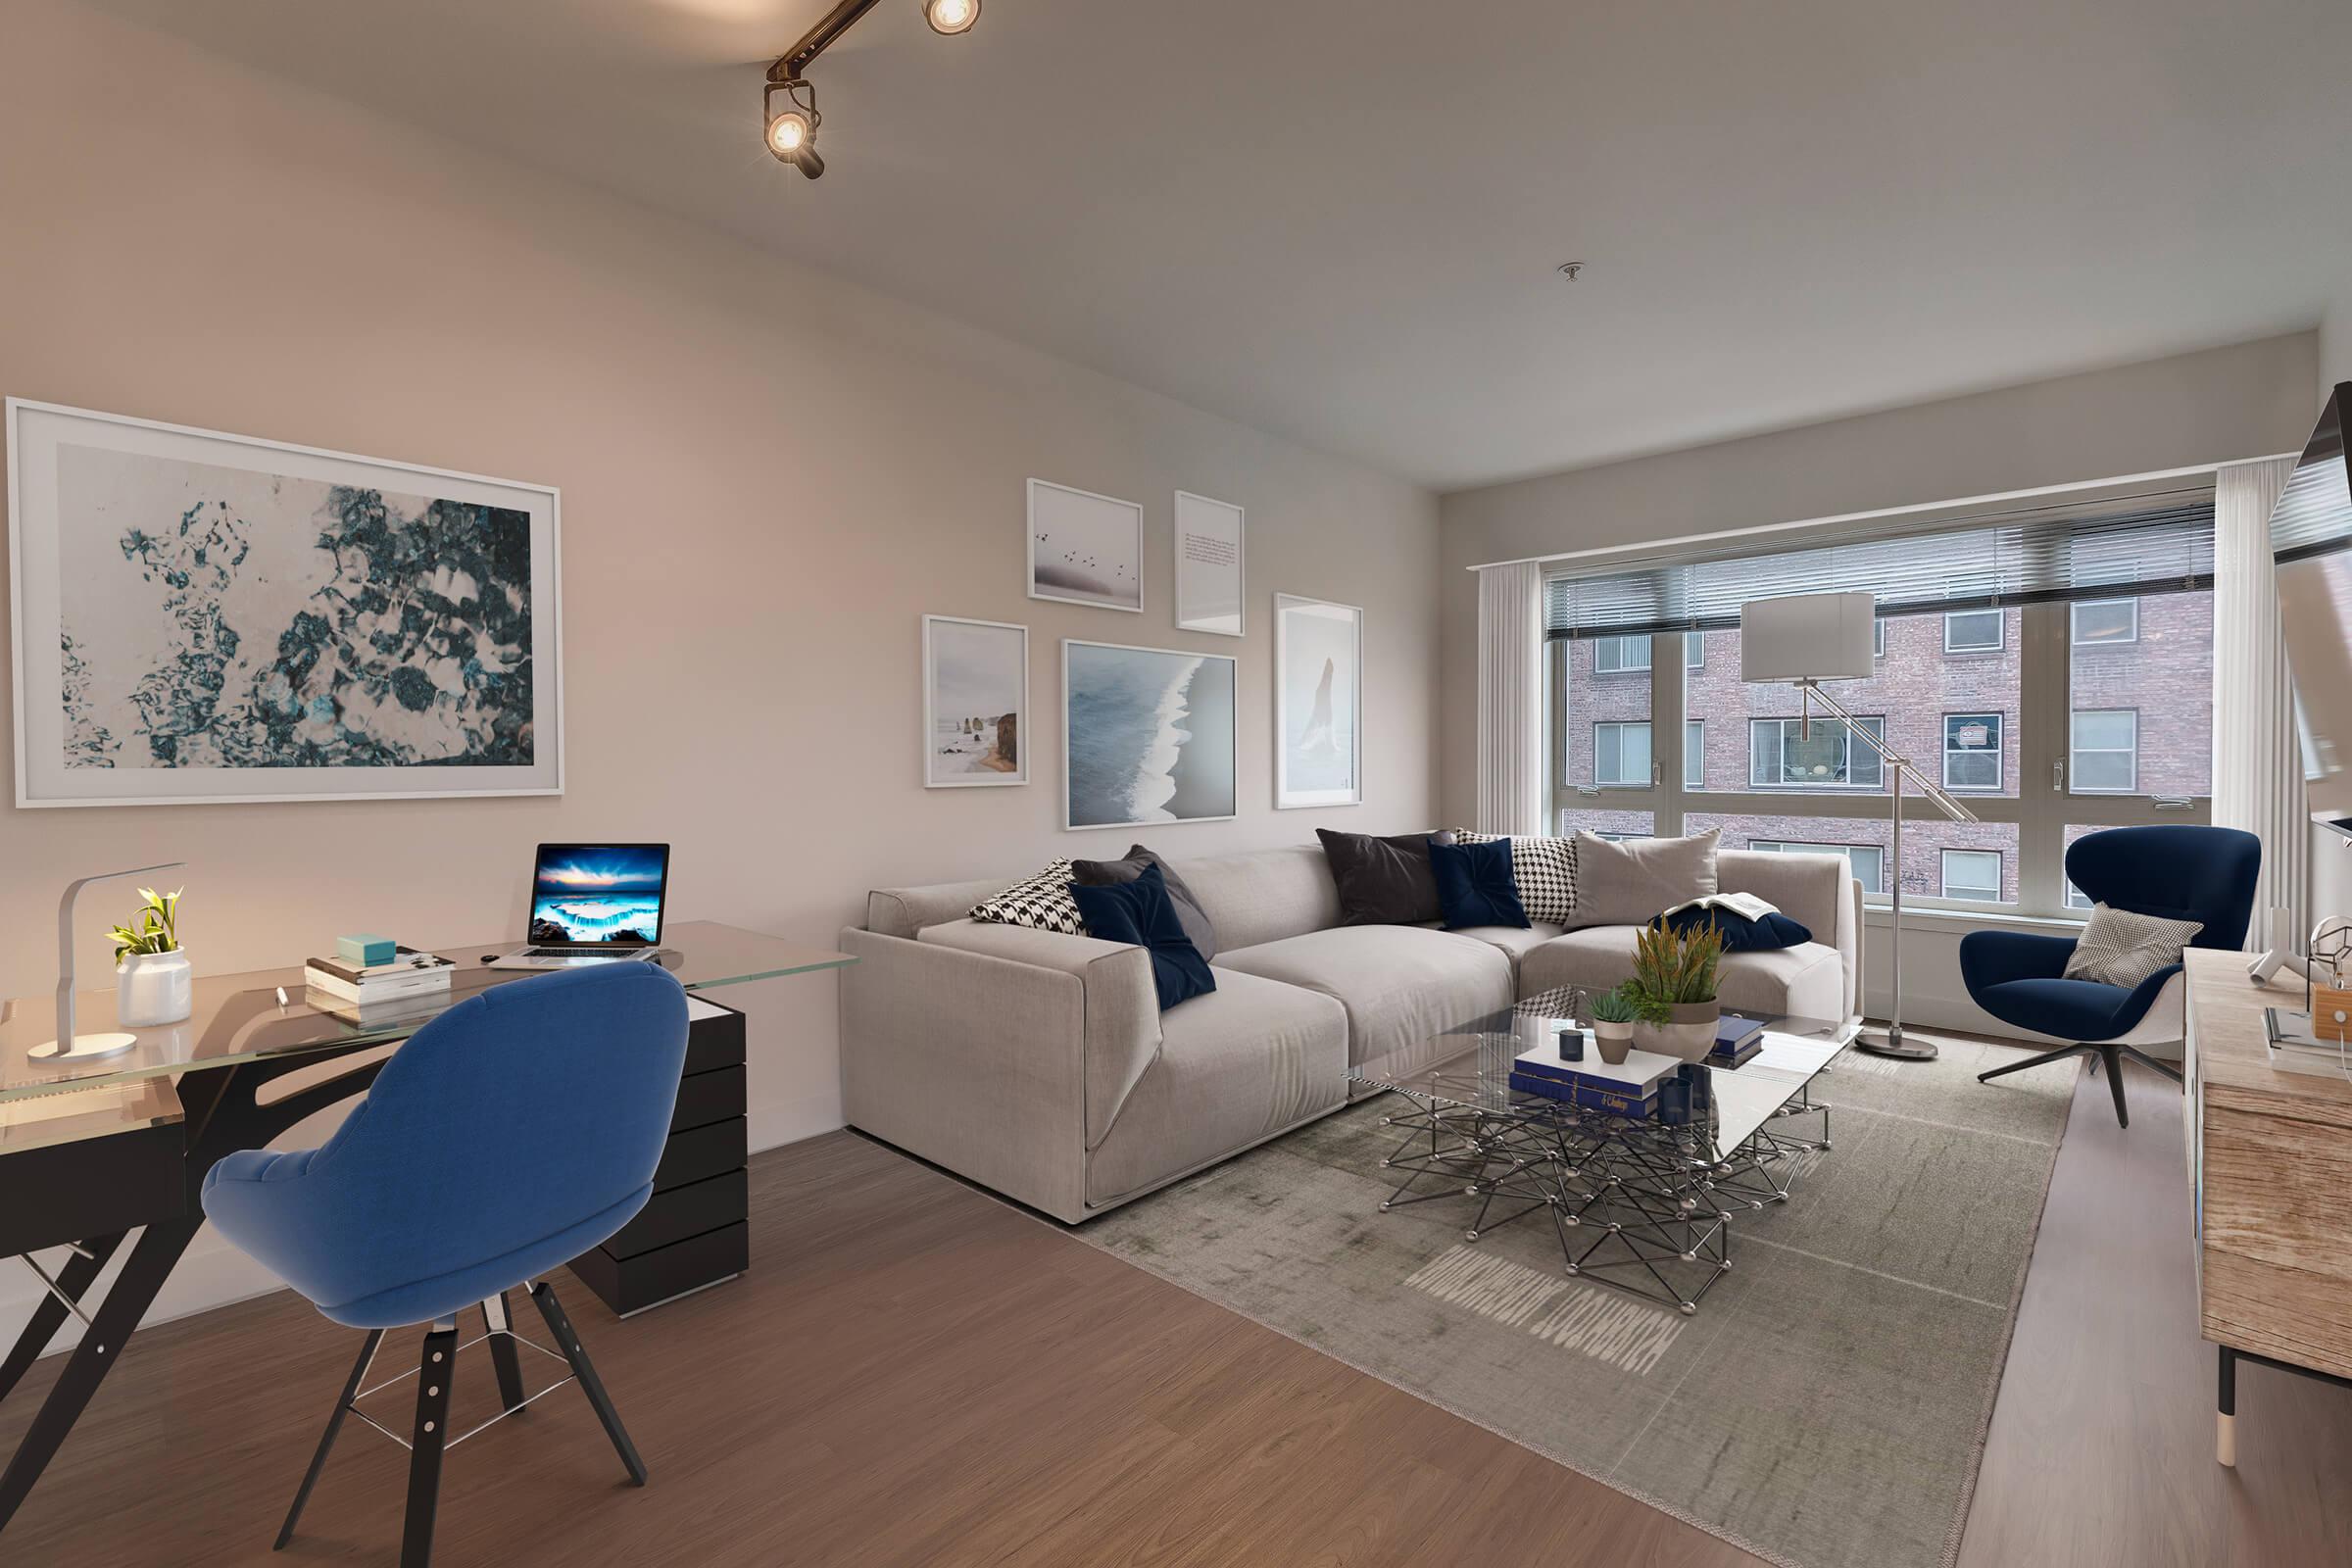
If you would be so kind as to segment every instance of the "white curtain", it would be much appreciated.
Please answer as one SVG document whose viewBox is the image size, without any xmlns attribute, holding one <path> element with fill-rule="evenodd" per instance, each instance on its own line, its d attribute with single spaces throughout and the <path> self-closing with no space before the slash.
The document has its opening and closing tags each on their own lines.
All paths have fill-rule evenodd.
<svg viewBox="0 0 2352 1568">
<path fill-rule="evenodd" d="M 2262 840 L 2264 870 L 2246 945 L 2256 952 L 2268 947 L 2270 908 L 2293 908 L 2299 924 L 2309 923 L 2307 883 L 2308 828 L 2303 768 L 2279 616 L 2270 530 L 2270 515 L 2294 466 L 2290 459 L 2225 465 L 2217 472 L 2214 629 L 2213 822 L 2253 832 Z"/>
<path fill-rule="evenodd" d="M 1497 834 L 1530 835 L 1544 831 L 1542 569 L 1536 563 L 1520 563 L 1481 568 L 1479 576 L 1477 830 Z"/>
</svg>

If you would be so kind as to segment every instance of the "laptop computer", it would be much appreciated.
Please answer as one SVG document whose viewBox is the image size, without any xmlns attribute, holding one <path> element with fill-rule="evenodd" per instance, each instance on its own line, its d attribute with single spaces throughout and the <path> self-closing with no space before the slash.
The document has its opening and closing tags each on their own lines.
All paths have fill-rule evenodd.
<svg viewBox="0 0 2352 1568">
<path fill-rule="evenodd" d="M 534 862 L 526 945 L 490 962 L 492 968 L 555 969 L 585 964 L 653 957 L 660 946 L 669 855 L 668 844 L 595 845 L 541 844 Z"/>
</svg>

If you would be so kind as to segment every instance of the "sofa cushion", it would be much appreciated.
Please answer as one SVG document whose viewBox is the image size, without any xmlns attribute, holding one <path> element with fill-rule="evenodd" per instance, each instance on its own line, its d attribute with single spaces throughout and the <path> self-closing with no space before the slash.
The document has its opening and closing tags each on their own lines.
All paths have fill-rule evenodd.
<svg viewBox="0 0 2352 1568">
<path fill-rule="evenodd" d="M 1071 860 L 1071 881 L 1077 885 L 1093 887 L 1117 886 L 1135 881 L 1149 867 L 1157 867 L 1177 918 L 1194 948 L 1204 960 L 1213 960 L 1218 948 L 1214 926 L 1188 885 L 1171 869 L 1164 858 L 1139 843 L 1132 846 L 1126 857 L 1116 860 Z"/>
<path fill-rule="evenodd" d="M 1565 928 L 1557 924 L 1539 921 L 1522 928 L 1488 926 L 1464 928 L 1452 934 L 1484 942 L 1503 953 L 1516 971 L 1525 954 L 1563 934 Z"/>
<path fill-rule="evenodd" d="M 1220 953 L 1338 925 L 1340 917 L 1339 897 L 1327 858 L 1318 846 L 1301 845 L 1273 850 L 1172 861 L 1214 927 Z"/>
<path fill-rule="evenodd" d="M 1349 1061 L 1358 1063 L 1411 1045 L 1510 1004 L 1514 997 L 1511 961 L 1494 945 L 1455 933 L 1402 926 L 1359 926 L 1313 932 L 1221 955 L 1218 970 L 1234 969 L 1320 992 L 1344 1004 L 1349 1020 Z"/>
<path fill-rule="evenodd" d="M 1414 833 L 1382 837 L 1316 829 L 1339 890 L 1342 925 L 1413 924 L 1442 918 L 1442 906 L 1430 855 L 1430 834 Z"/>
<path fill-rule="evenodd" d="M 1575 915 L 1576 896 L 1575 844 L 1573 838 L 1515 836 L 1509 838 L 1514 883 L 1521 903 L 1532 921 L 1569 926 L 1579 923 Z M 1490 843 L 1501 836 L 1452 829 L 1451 837 L 1460 844 Z"/>
<path fill-rule="evenodd" d="M 1071 885 L 1070 892 L 1085 919 L 1089 936 L 1142 947 L 1150 956 L 1159 1006 L 1164 1011 L 1216 989 L 1211 970 L 1179 920 L 1160 868 L 1153 863 L 1132 880 L 1109 886 Z"/>
<path fill-rule="evenodd" d="M 1162 1048 L 1088 1158 L 1088 1201 L 1106 1204 L 1217 1159 L 1339 1105 L 1347 1100 L 1348 1021 L 1344 1007 L 1327 996 L 1219 967 L 1216 990 L 1164 1014 Z"/>
<path fill-rule="evenodd" d="M 1055 858 L 1042 870 L 976 903 L 969 911 L 970 918 L 981 922 L 1072 935 L 1085 934 L 1083 919 L 1070 894 L 1071 862 L 1067 858 Z"/>
<path fill-rule="evenodd" d="M 1512 856 L 1508 842 L 1444 843 L 1433 839 L 1427 847 L 1437 883 L 1445 926 L 1451 931 L 1481 926 L 1527 927 L 1531 924 L 1514 879 Z"/>
<path fill-rule="evenodd" d="M 1786 950 L 1726 954 L 1718 965 L 1718 998 L 1726 1011 L 1760 1017 L 1796 1016 L 1841 1021 L 1844 1015 L 1842 963 L 1837 949 L 1811 941 Z M 1517 989 L 1522 996 L 1570 985 L 1592 991 L 1611 989 L 1632 975 L 1637 926 L 1623 925 L 1575 930 L 1527 952 L 1521 958 Z"/>
<path fill-rule="evenodd" d="M 1575 835 L 1575 920 L 1579 925 L 1645 925 L 1670 907 L 1718 892 L 1717 851 L 1720 829 L 1679 838 L 1648 838 L 1617 842 L 1581 831 Z"/>
</svg>

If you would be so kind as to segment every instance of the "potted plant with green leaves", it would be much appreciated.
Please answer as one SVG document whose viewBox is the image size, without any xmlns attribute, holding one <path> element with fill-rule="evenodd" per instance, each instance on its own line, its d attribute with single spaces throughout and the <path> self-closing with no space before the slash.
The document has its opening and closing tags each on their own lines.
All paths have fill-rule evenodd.
<svg viewBox="0 0 2352 1568">
<path fill-rule="evenodd" d="M 174 1023 L 188 1018 L 192 1010 L 192 966 L 177 936 L 177 907 L 183 889 L 165 894 L 146 888 L 138 890 L 144 902 L 129 923 L 115 926 L 109 934 L 115 945 L 117 964 L 117 1021 L 121 1027 L 133 1029 Z"/>
<path fill-rule="evenodd" d="M 1591 1007 L 1595 1045 L 1603 1061 L 1613 1065 L 1621 1063 L 1630 1052 L 1640 1011 L 1628 981 L 1615 989 L 1593 996 Z"/>
<path fill-rule="evenodd" d="M 1637 934 L 1634 977 L 1629 981 L 1638 1017 L 1633 1043 L 1641 1048 L 1690 1062 L 1702 1061 L 1714 1047 L 1721 1008 L 1717 994 L 1717 971 L 1722 952 L 1721 932 L 1711 923 L 1681 933 L 1662 925 L 1649 927 Z"/>
</svg>

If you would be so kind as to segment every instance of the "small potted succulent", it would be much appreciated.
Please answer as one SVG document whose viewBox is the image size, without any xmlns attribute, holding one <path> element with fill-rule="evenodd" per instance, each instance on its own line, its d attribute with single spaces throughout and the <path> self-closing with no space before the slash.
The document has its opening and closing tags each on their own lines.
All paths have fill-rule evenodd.
<svg viewBox="0 0 2352 1568">
<path fill-rule="evenodd" d="M 1640 1010 L 1629 982 L 1593 997 L 1591 1007 L 1595 1045 L 1604 1062 L 1614 1065 L 1624 1061 L 1631 1049 Z"/>
<path fill-rule="evenodd" d="M 1634 977 L 1628 982 L 1639 1014 L 1634 1040 L 1638 1047 L 1688 1062 L 1703 1061 L 1714 1046 L 1721 1009 L 1717 994 L 1717 969 L 1723 948 L 1720 931 L 1711 923 L 1684 934 L 1663 926 L 1652 926 L 1637 934 Z"/>
<path fill-rule="evenodd" d="M 176 911 L 182 889 L 166 894 L 144 888 L 139 890 L 144 902 L 129 924 L 115 926 L 110 933 L 117 956 L 117 1024 L 131 1029 L 174 1023 L 188 1018 L 192 1010 L 192 966 L 176 935 Z"/>
</svg>

